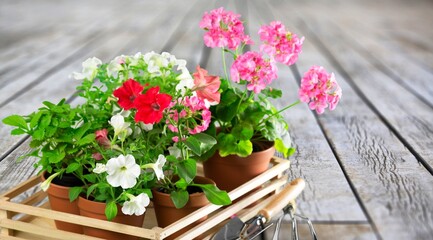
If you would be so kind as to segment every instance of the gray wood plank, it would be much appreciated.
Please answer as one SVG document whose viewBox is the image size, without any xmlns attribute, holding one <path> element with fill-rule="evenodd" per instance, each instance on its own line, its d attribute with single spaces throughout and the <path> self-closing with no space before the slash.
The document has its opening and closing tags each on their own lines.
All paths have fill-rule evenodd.
<svg viewBox="0 0 433 240">
<path fill-rule="evenodd" d="M 326 25 L 322 22 L 313 22 L 303 13 L 302 17 L 308 25 L 299 25 L 299 32 L 306 35 L 307 39 L 304 44 L 302 56 L 298 61 L 301 72 L 306 71 L 311 64 L 319 64 L 328 69 L 336 69 L 337 78 L 343 90 L 343 98 L 340 104 L 334 112 L 319 117 L 319 122 L 339 159 L 341 166 L 349 178 L 364 208 L 367 212 L 367 217 L 373 224 L 373 229 L 379 232 L 380 236 L 386 239 L 426 239 L 432 233 L 432 207 L 430 203 L 433 199 L 433 193 L 431 189 L 433 182 L 431 175 L 417 160 L 383 122 L 370 108 L 352 87 L 348 78 L 352 78 L 358 82 L 367 82 L 367 78 L 377 79 L 375 84 L 370 83 L 369 88 L 361 89 L 370 94 L 378 88 L 377 83 L 388 77 L 380 74 L 365 61 L 358 63 L 356 70 L 346 71 L 351 63 L 358 62 L 355 54 L 343 57 L 348 52 L 353 51 L 348 47 L 337 50 L 333 49 L 341 46 L 339 41 L 329 35 L 338 36 L 336 32 L 328 28 L 326 33 L 322 30 Z M 288 6 L 273 6 L 278 17 L 288 22 L 300 23 L 296 17 L 287 15 L 281 10 Z M 331 48 L 333 54 L 337 56 L 336 60 L 342 67 L 335 65 L 335 59 L 330 62 L 325 59 L 321 50 L 324 46 Z M 322 46 L 309 40 L 310 35 L 308 33 L 311 27 L 326 44 Z M 367 67 L 369 72 L 375 73 L 363 77 L 358 75 L 366 73 Z M 388 100 L 382 96 L 381 100 Z M 381 88 L 382 93 L 386 91 Z"/>
</svg>

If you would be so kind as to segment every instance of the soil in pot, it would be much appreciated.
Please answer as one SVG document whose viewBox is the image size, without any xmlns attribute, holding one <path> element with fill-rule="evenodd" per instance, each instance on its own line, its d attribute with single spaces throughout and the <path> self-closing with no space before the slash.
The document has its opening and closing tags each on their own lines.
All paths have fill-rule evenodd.
<svg viewBox="0 0 433 240">
<path fill-rule="evenodd" d="M 63 174 L 62 179 L 54 178 L 49 187 L 47 193 L 50 204 L 52 210 L 59 211 L 67 213 L 79 215 L 79 211 L 77 201 L 70 202 L 69 197 L 69 191 L 70 187 L 79 186 L 83 184 L 80 180 L 73 175 L 67 174 Z M 77 233 L 83 233 L 83 229 L 81 225 L 74 224 L 55 220 L 55 224 L 57 229 Z M 41 178 L 44 182 L 49 175 L 47 172 L 42 172 Z"/>
<path fill-rule="evenodd" d="M 203 162 L 204 174 L 205 176 L 214 180 L 218 187 L 229 192 L 264 172 L 269 168 L 269 164 L 271 159 L 275 153 L 273 142 L 263 142 L 262 145 L 255 145 L 255 151 L 250 155 L 246 157 L 240 157 L 236 155 L 230 155 L 222 158 L 217 151 L 211 158 Z"/>
<path fill-rule="evenodd" d="M 106 220 L 108 221 L 105 215 L 105 208 L 106 204 L 104 203 L 92 201 L 80 196 L 78 199 L 78 206 L 80 211 L 80 215 L 97 219 Z M 120 240 L 132 240 L 139 239 L 139 237 L 136 237 L 106 230 L 95 228 L 83 226 L 83 230 L 85 235 L 97 237 L 105 239 Z M 142 228 L 145 214 L 139 216 L 133 215 L 126 215 L 121 211 L 121 207 L 118 205 L 118 212 L 116 217 L 111 221 L 113 222 L 125 224 Z"/>
<path fill-rule="evenodd" d="M 163 228 L 190 214 L 200 208 L 207 205 L 209 202 L 204 194 L 200 188 L 191 188 L 187 189 L 190 194 L 188 203 L 181 209 L 177 209 L 174 205 L 170 197 L 170 194 L 164 193 L 155 189 L 152 190 L 153 197 L 152 201 L 154 205 L 155 212 L 158 224 L 159 227 Z M 198 224 L 204 221 L 208 217 L 204 217 L 175 233 L 164 239 L 174 239 L 187 231 Z M 195 183 L 202 184 L 215 184 L 213 181 L 205 177 L 197 176 L 194 180 Z"/>
</svg>

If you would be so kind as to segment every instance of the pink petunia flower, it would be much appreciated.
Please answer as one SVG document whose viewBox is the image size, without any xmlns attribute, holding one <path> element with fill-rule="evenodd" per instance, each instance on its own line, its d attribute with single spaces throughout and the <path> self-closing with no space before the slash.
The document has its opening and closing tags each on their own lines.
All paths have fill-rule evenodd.
<svg viewBox="0 0 433 240">
<path fill-rule="evenodd" d="M 241 80 L 245 80 L 248 82 L 247 89 L 256 93 L 260 92 L 275 79 L 277 78 L 277 69 L 275 64 L 272 60 L 268 59 L 264 59 L 260 53 L 252 51 L 249 51 L 239 56 L 234 62 L 230 70 L 232 80 L 235 82 L 239 82 Z"/>
<path fill-rule="evenodd" d="M 342 90 L 338 84 L 333 73 L 328 74 L 324 68 L 320 66 L 312 66 L 304 75 L 301 81 L 301 86 L 299 90 L 299 97 L 302 102 L 309 103 L 310 110 L 316 110 L 317 114 L 322 114 L 325 109 L 328 105 L 330 110 L 334 110 L 342 96 Z"/>
<path fill-rule="evenodd" d="M 244 33 L 244 28 L 243 24 L 240 19 L 240 15 L 229 11 L 225 11 L 223 7 L 216 9 L 209 12 L 205 12 L 199 24 L 200 28 L 201 28 L 207 31 L 204 36 L 204 41 L 205 45 L 212 48 L 217 47 L 227 47 L 233 50 L 235 49 L 243 43 L 246 44 L 252 44 L 252 41 L 250 37 Z"/>
<path fill-rule="evenodd" d="M 148 90 L 145 94 L 140 95 L 135 99 L 134 104 L 137 108 L 137 112 L 135 116 L 135 122 L 142 122 L 146 124 L 153 124 L 158 122 L 162 119 L 163 115 L 163 111 L 170 105 L 172 98 L 169 94 L 159 93 L 159 86 L 153 87 Z"/>
<path fill-rule="evenodd" d="M 263 44 L 261 46 L 261 51 L 266 53 L 275 58 L 276 61 L 285 64 L 289 66 L 293 64 L 298 60 L 298 56 L 301 52 L 304 38 L 299 39 L 296 34 L 290 32 L 286 30 L 284 25 L 278 21 L 272 21 L 269 25 L 265 25 L 260 28 L 258 33 Z"/>
<path fill-rule="evenodd" d="M 204 69 L 200 68 L 200 66 L 197 66 L 197 70 L 198 71 L 193 74 L 194 80 L 194 84 L 193 91 L 196 91 L 197 95 L 197 97 L 203 100 L 206 100 L 212 105 L 218 104 L 220 101 L 220 92 L 218 91 L 221 83 L 219 77 L 217 76 L 208 75 L 208 72 Z"/>
<path fill-rule="evenodd" d="M 102 130 L 97 130 L 95 133 L 95 139 L 99 145 L 105 148 L 110 148 L 111 144 L 110 140 L 108 138 L 108 130 L 106 129 L 100 129 Z"/>
</svg>

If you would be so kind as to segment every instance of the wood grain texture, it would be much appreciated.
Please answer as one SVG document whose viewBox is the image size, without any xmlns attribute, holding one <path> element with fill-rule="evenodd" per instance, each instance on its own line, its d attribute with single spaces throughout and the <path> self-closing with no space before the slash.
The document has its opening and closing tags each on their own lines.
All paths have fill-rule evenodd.
<svg viewBox="0 0 433 240">
<path fill-rule="evenodd" d="M 359 92 L 355 91 L 350 84 L 350 79 L 346 79 L 348 74 L 336 72 L 337 78 L 343 89 L 343 98 L 339 106 L 334 112 L 320 116 L 319 121 L 336 154 L 343 168 L 354 187 L 368 215 L 367 216 L 382 237 L 386 239 L 425 238 L 432 232 L 432 210 L 428 203 L 432 201 L 433 194 L 430 190 L 433 183 L 431 175 L 417 160 L 400 141 L 376 113 L 370 109 L 371 105 L 367 104 L 363 98 L 358 96 Z M 303 55 L 298 61 L 300 69 L 306 70 L 312 64 L 324 65 L 326 69 L 345 70 L 351 65 L 359 61 L 356 70 L 352 68 L 348 75 L 359 83 L 371 86 L 360 90 L 366 95 L 370 97 L 373 91 L 385 93 L 387 90 L 378 83 L 386 81 L 388 88 L 394 89 L 400 87 L 394 82 L 385 80 L 386 76 L 369 66 L 369 62 L 357 56 L 348 48 L 339 48 L 346 43 L 339 41 L 337 45 L 334 37 L 342 35 L 330 29 L 318 29 L 320 25 L 316 22 L 310 22 L 309 15 L 304 14 L 301 19 L 307 23 L 298 25 L 298 31 L 307 37 L 303 50 Z M 335 61 L 328 62 L 323 57 L 330 58 L 320 50 L 325 46 L 329 46 L 342 67 L 335 66 Z M 308 39 L 310 28 L 327 44 L 321 45 Z M 413 109 L 424 106 L 418 100 L 409 94 L 405 94 L 411 98 L 407 103 L 414 103 Z M 373 106 L 384 105 L 380 100 L 385 101 L 392 98 L 377 95 Z M 301 22 L 297 17 L 288 17 L 286 21 Z M 390 111 L 381 108 L 380 113 Z M 283 18 L 283 13 L 279 12 L 278 16 Z M 275 12 L 282 8 L 274 7 Z M 388 101 L 388 108 L 393 107 Z M 402 232 L 397 228 L 404 228 Z M 374 84 L 371 79 L 376 79 Z M 420 113 L 426 114 L 421 109 Z M 421 139 L 426 140 L 425 135 Z"/>
</svg>

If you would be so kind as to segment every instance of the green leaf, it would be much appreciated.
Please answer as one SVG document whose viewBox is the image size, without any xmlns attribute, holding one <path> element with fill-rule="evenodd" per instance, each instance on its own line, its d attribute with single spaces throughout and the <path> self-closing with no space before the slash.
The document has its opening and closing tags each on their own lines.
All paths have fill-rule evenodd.
<svg viewBox="0 0 433 240">
<path fill-rule="evenodd" d="M 26 121 L 22 116 L 16 115 L 12 115 L 3 119 L 2 121 L 4 124 L 13 126 L 17 127 L 28 130 Z"/>
<path fill-rule="evenodd" d="M 69 196 L 70 202 L 71 202 L 78 198 L 78 197 L 82 191 L 83 189 L 83 187 L 79 186 L 81 187 L 71 187 L 69 190 Z"/>
<path fill-rule="evenodd" d="M 185 190 L 187 188 L 188 184 L 184 178 L 182 178 L 175 183 L 175 184 L 178 189 L 182 189 Z"/>
<path fill-rule="evenodd" d="M 245 157 L 250 155 L 252 153 L 253 147 L 252 142 L 249 140 L 240 140 L 236 147 L 236 154 L 241 157 Z"/>
<path fill-rule="evenodd" d="M 73 172 L 78 169 L 81 165 L 81 164 L 75 162 L 70 164 L 69 164 L 66 170 L 66 173 L 70 173 Z"/>
<path fill-rule="evenodd" d="M 249 140 L 253 137 L 254 131 L 253 127 L 251 124 L 243 122 L 243 123 L 238 124 L 232 129 L 232 133 L 237 139 L 244 140 Z"/>
<path fill-rule="evenodd" d="M 11 132 L 11 135 L 19 135 L 24 134 L 27 132 L 25 131 L 24 130 L 20 128 L 15 128 L 17 129 L 13 129 Z"/>
<path fill-rule="evenodd" d="M 197 184 L 203 191 L 207 198 L 210 202 L 216 205 L 226 205 L 231 204 L 231 200 L 229 196 L 226 191 L 223 191 L 219 189 L 214 185 L 210 184 Z"/>
<path fill-rule="evenodd" d="M 91 124 L 92 123 L 87 123 L 81 126 L 81 127 L 77 129 L 76 133 L 74 134 L 74 138 L 78 140 L 80 140 L 89 128 L 90 128 Z"/>
<path fill-rule="evenodd" d="M 179 208 L 177 209 L 184 207 L 187 203 L 189 199 L 189 195 L 187 191 L 185 190 L 180 190 L 178 191 L 174 191 L 170 193 L 170 197 L 176 208 Z"/>
<path fill-rule="evenodd" d="M 95 134 L 92 133 L 87 135 L 86 136 L 78 141 L 77 144 L 80 146 L 88 144 L 94 141 L 95 139 Z"/>
<path fill-rule="evenodd" d="M 118 209 L 117 208 L 116 202 L 112 201 L 106 204 L 105 210 L 105 214 L 108 220 L 111 221 L 117 214 Z"/>
<path fill-rule="evenodd" d="M 187 183 L 189 183 L 195 178 L 197 170 L 195 160 L 191 159 L 187 159 L 187 160 L 180 161 L 177 165 L 178 173 L 180 177 L 185 179 Z"/>
<path fill-rule="evenodd" d="M 199 133 L 188 137 L 188 138 L 185 143 L 197 156 L 200 156 L 211 149 L 217 142 L 215 138 L 207 134 L 203 133 Z"/>
<path fill-rule="evenodd" d="M 98 184 L 94 184 L 92 185 L 87 189 L 87 193 L 86 194 L 87 198 L 90 196 L 95 189 L 97 186 L 98 188 Z"/>
<path fill-rule="evenodd" d="M 43 139 L 45 135 L 45 129 L 41 129 L 43 128 L 39 129 L 38 129 L 33 132 L 32 137 L 33 139 L 38 140 L 43 140 Z"/>
<path fill-rule="evenodd" d="M 32 116 L 30 123 L 30 128 L 33 128 L 38 125 L 39 120 L 44 112 L 42 111 L 40 111 L 38 112 Z"/>
<path fill-rule="evenodd" d="M 91 183 L 95 183 L 96 181 L 96 176 L 93 174 L 85 174 L 87 175 L 83 175 L 83 176 L 87 181 Z"/>
<path fill-rule="evenodd" d="M 50 115 L 43 115 L 41 118 L 39 126 L 40 128 L 44 128 L 48 126 L 49 126 L 49 125 L 51 122 L 52 116 Z"/>
</svg>

